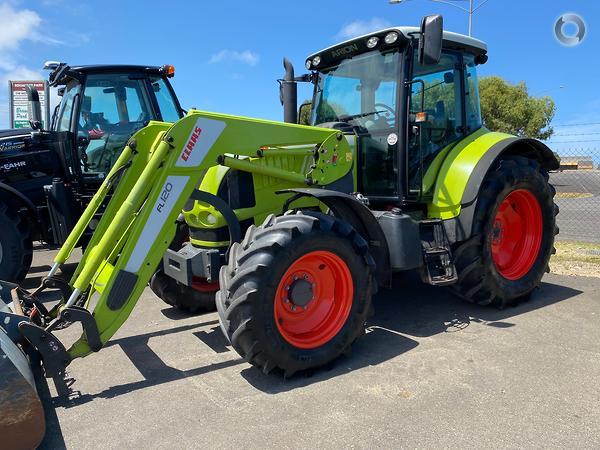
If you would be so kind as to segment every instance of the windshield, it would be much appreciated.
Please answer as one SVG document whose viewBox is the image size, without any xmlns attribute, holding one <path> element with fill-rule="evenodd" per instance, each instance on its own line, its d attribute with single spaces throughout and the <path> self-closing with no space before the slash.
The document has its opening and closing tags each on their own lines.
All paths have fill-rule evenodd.
<svg viewBox="0 0 600 450">
<path fill-rule="evenodd" d="M 312 123 L 317 124 L 337 121 L 346 122 L 367 132 L 372 132 L 376 130 L 395 128 L 396 121 L 397 82 L 399 73 L 400 57 L 399 50 L 395 49 L 384 53 L 373 51 L 345 59 L 339 65 L 319 73 L 315 94 L 315 106 L 313 110 Z"/>
</svg>

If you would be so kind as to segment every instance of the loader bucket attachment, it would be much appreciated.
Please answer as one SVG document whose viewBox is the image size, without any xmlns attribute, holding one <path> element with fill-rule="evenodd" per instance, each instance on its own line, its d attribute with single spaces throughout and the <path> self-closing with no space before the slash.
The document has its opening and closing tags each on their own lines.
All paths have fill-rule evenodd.
<svg viewBox="0 0 600 450">
<path fill-rule="evenodd" d="M 3 448 L 18 449 L 32 449 L 37 447 L 43 439 L 45 432 L 45 420 L 43 407 L 36 390 L 34 376 L 30 368 L 28 359 L 20 349 L 0 327 L 0 438 Z"/>
</svg>

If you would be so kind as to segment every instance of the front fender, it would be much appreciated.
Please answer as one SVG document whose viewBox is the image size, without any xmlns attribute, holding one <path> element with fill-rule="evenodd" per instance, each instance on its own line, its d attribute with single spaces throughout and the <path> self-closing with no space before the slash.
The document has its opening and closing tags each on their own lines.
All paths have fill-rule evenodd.
<svg viewBox="0 0 600 450">
<path fill-rule="evenodd" d="M 359 233 L 363 236 L 369 245 L 370 252 L 376 262 L 376 279 L 379 285 L 386 287 L 391 287 L 391 269 L 390 258 L 387 240 L 377 220 L 369 208 L 352 196 L 338 191 L 315 188 L 291 188 L 279 192 L 296 194 L 291 200 L 302 197 L 314 197 L 327 206 L 335 216 L 347 222 Z M 285 206 L 289 206 L 289 201 Z"/>
</svg>

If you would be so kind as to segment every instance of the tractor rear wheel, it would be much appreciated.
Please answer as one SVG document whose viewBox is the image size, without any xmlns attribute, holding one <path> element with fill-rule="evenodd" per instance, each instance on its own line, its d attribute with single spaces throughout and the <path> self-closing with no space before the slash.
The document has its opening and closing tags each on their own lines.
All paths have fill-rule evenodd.
<svg viewBox="0 0 600 450">
<path fill-rule="evenodd" d="M 32 262 L 32 251 L 33 246 L 29 226 L 21 218 L 16 211 L 12 209 L 6 204 L 0 201 L 0 280 L 15 282 L 19 282 L 23 280 L 28 272 Z"/>
<path fill-rule="evenodd" d="M 300 212 L 277 217 L 270 215 L 260 227 L 250 226 L 242 243 L 232 244 L 228 263 L 220 272 L 220 289 L 216 299 L 221 327 L 236 351 L 249 362 L 267 373 L 274 369 L 282 370 L 287 377 L 298 371 L 323 366 L 349 350 L 353 342 L 363 333 L 374 287 L 373 273 L 374 263 L 365 240 L 348 224 L 325 214 Z"/>
<path fill-rule="evenodd" d="M 548 264 L 550 257 L 554 252 L 554 239 L 558 231 L 555 220 L 558 209 L 553 200 L 555 190 L 548 182 L 548 173 L 534 160 L 518 156 L 512 156 L 501 159 L 487 175 L 482 186 L 474 218 L 472 238 L 456 245 L 454 251 L 454 258 L 459 280 L 452 288 L 459 296 L 468 301 L 484 305 L 492 304 L 501 307 L 527 299 L 533 290 L 538 287 L 545 272 L 549 271 Z"/>
</svg>

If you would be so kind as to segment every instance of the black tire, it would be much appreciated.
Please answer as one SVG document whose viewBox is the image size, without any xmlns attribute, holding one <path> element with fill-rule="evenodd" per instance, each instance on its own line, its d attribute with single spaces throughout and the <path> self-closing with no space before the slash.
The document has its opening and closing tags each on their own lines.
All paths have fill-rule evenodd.
<svg viewBox="0 0 600 450">
<path fill-rule="evenodd" d="M 249 227 L 242 243 L 235 243 L 231 248 L 229 262 L 220 272 L 220 290 L 216 296 L 217 308 L 222 329 L 236 351 L 249 362 L 267 373 L 274 369 L 282 370 L 287 378 L 296 372 L 323 366 L 349 350 L 353 342 L 364 333 L 365 322 L 371 309 L 371 299 L 375 283 L 373 278 L 374 262 L 369 252 L 367 242 L 348 224 L 328 215 L 310 212 L 279 216 L 270 215 L 260 227 Z M 332 253 L 341 259 L 350 272 L 353 282 L 352 303 L 348 315 L 338 332 L 321 345 L 313 348 L 300 348 L 292 344 L 281 334 L 276 323 L 274 301 L 279 284 L 290 266 L 304 255 L 316 251 L 323 251 Z"/>
<path fill-rule="evenodd" d="M 215 311 L 216 307 L 215 302 L 215 297 L 216 291 L 212 291 L 202 292 L 178 282 L 174 279 L 165 275 L 163 271 L 159 270 L 153 276 L 150 282 L 150 286 L 153 292 L 166 303 L 180 310 L 194 314 L 206 313 Z"/>
<path fill-rule="evenodd" d="M 555 193 L 554 187 L 548 183 L 548 174 L 535 160 L 518 156 L 510 156 L 499 160 L 486 176 L 482 185 L 474 218 L 472 237 L 466 241 L 456 244 L 454 248 L 454 259 L 458 274 L 458 282 L 452 286 L 453 291 L 464 300 L 482 305 L 494 305 L 501 308 L 528 299 L 533 290 L 539 286 L 544 273 L 549 271 L 548 261 L 554 252 L 554 239 L 558 231 L 555 218 L 558 213 L 558 207 L 553 200 Z M 530 269 L 518 279 L 507 279 L 499 272 L 492 258 L 492 243 L 494 222 L 499 206 L 510 193 L 519 189 L 524 189 L 530 192 L 537 200 L 541 209 L 542 221 L 542 236 L 538 253 Z"/>
<path fill-rule="evenodd" d="M 33 248 L 30 229 L 27 223 L 22 220 L 17 211 L 11 208 L 6 204 L 0 201 L 0 280 L 9 281 L 19 283 L 24 279 L 31 267 Z"/>
<path fill-rule="evenodd" d="M 216 310 L 215 301 L 215 297 L 216 291 L 199 291 L 191 287 L 185 285 L 166 275 L 163 270 L 162 260 L 155 273 L 150 280 L 149 285 L 152 291 L 167 304 L 180 310 L 194 314 L 212 312 Z M 179 250 L 188 238 L 189 234 L 188 228 L 185 223 L 179 223 L 176 234 L 169 248 L 173 250 Z"/>
</svg>

